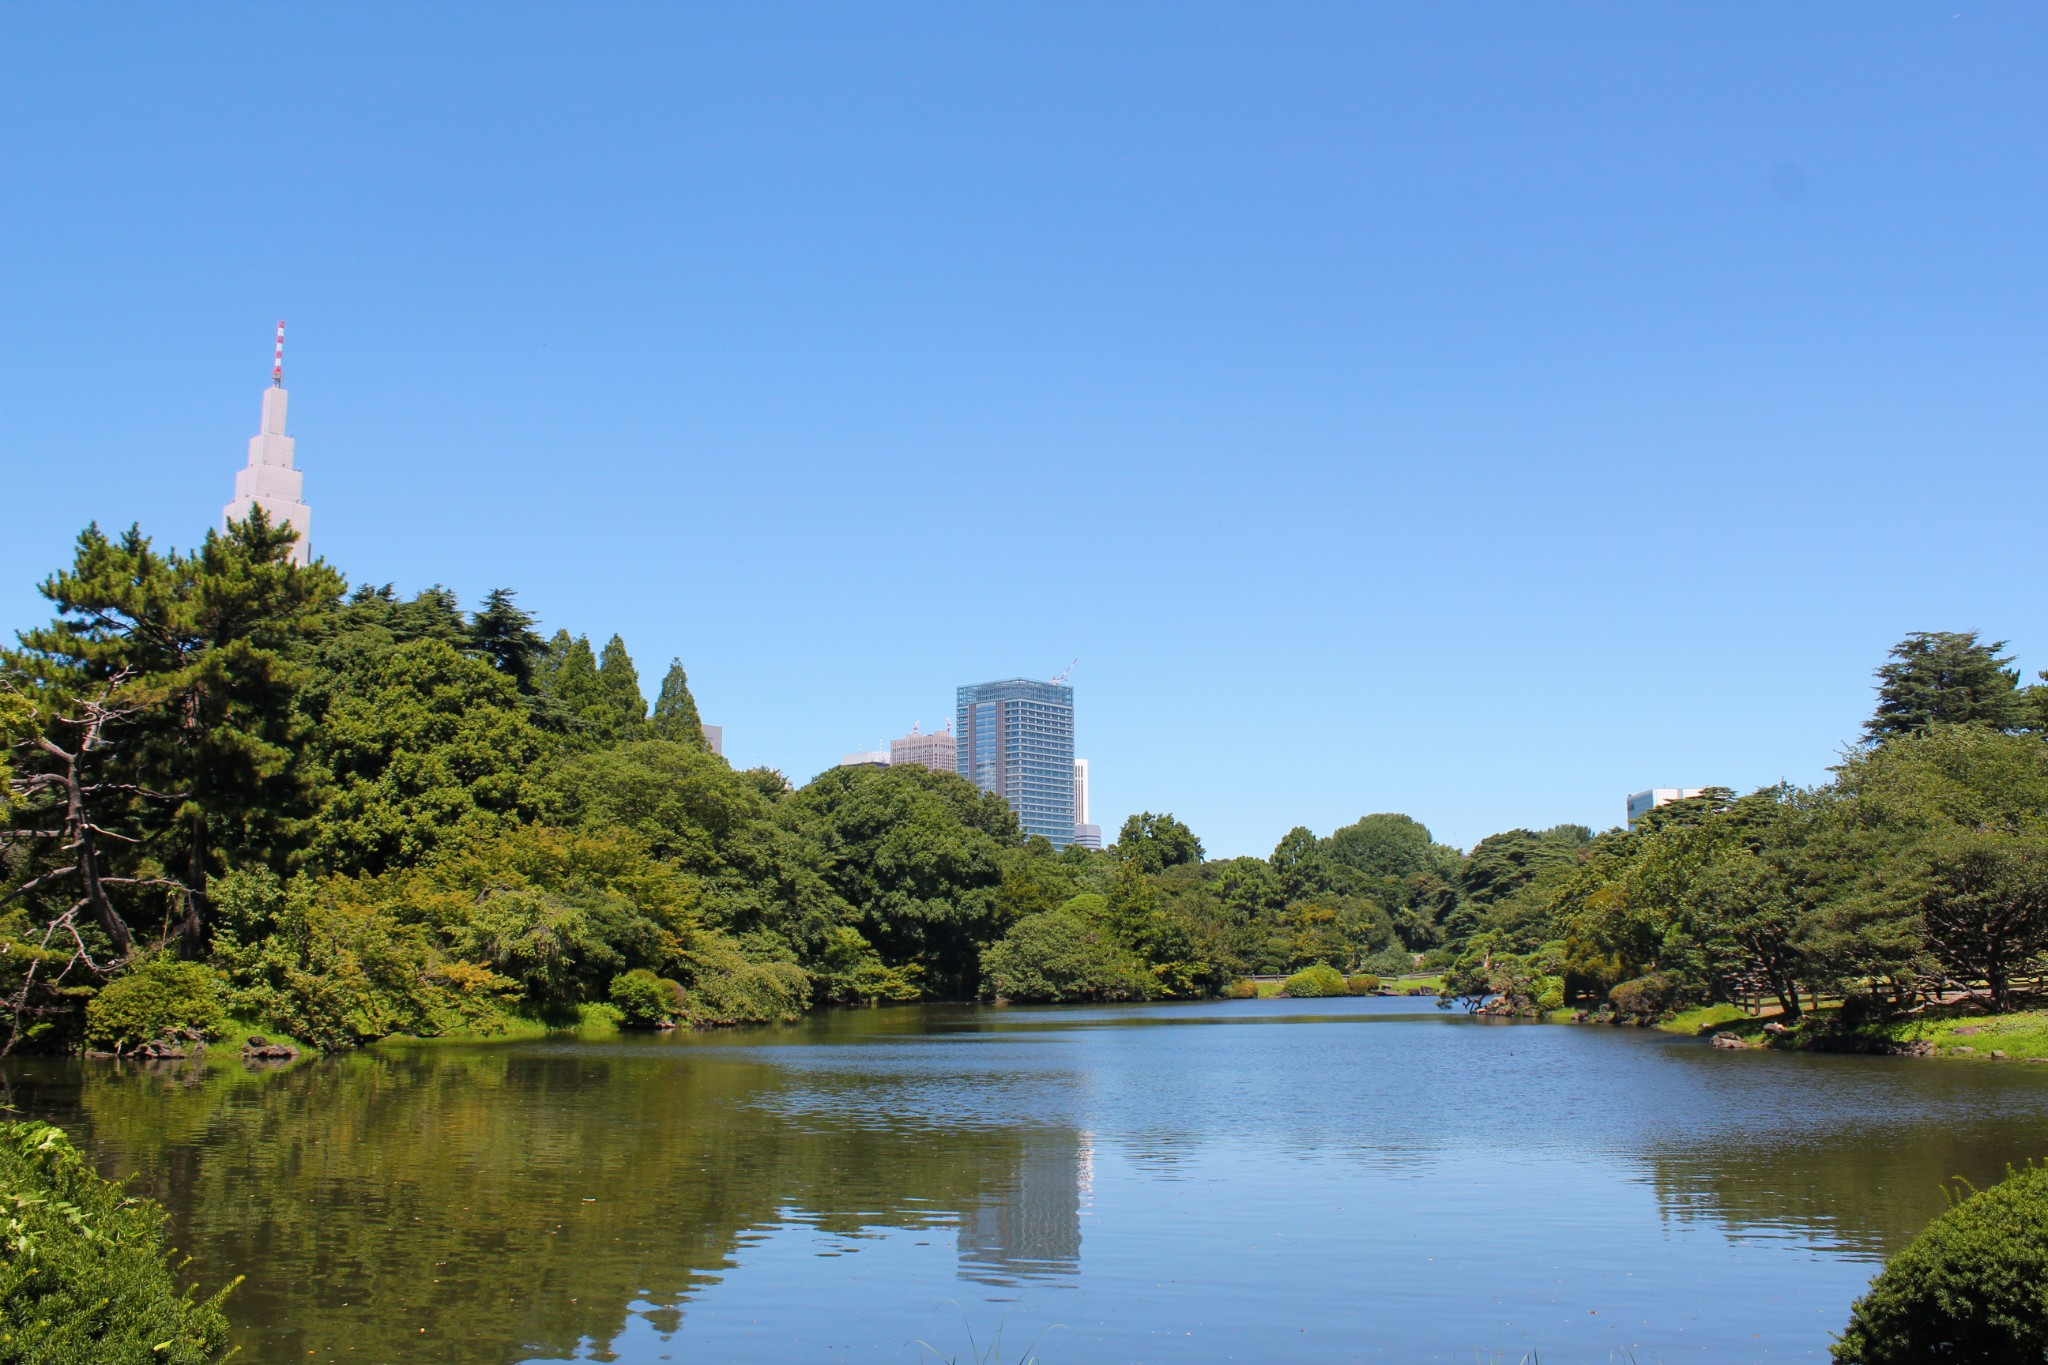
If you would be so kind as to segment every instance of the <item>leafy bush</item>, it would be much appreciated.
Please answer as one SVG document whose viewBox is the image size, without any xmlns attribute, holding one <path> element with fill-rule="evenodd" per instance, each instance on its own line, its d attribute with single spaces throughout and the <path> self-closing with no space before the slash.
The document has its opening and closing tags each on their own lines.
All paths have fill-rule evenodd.
<svg viewBox="0 0 2048 1365">
<path fill-rule="evenodd" d="M 1678 985 L 1665 974 L 1653 972 L 1618 984 L 1608 993 L 1616 1014 L 1637 1019 L 1652 1019 L 1662 1016 L 1678 1003 Z"/>
<path fill-rule="evenodd" d="M 2011 1362 L 2048 1359 L 2048 1167 L 2031 1167 L 1954 1205 L 1889 1261 L 1866 1295 L 1854 1305 L 1846 1332 L 1833 1349 L 1833 1358 L 1844 1365 L 1905 1365 L 1908 1361 Z"/>
<path fill-rule="evenodd" d="M 1004 937 L 983 951 L 982 970 L 988 990 L 999 999 L 1020 1002 L 1055 1002 L 1142 999 L 1149 993 L 1146 973 L 1102 926 L 1074 910 L 1063 908 L 1027 916 L 1012 927 Z"/>
<path fill-rule="evenodd" d="M 1565 1003 L 1565 982 L 1561 976 L 1546 975 L 1536 978 L 1535 1007 L 1545 1011 L 1561 1009 Z"/>
<path fill-rule="evenodd" d="M 678 982 L 657 977 L 654 972 L 644 968 L 637 968 L 613 978 L 609 992 L 611 1002 L 621 1010 L 623 1024 L 630 1027 L 663 1027 L 672 1025 L 687 1017 L 687 1001 L 683 987 Z"/>
<path fill-rule="evenodd" d="M 210 1037 L 219 1033 L 226 1025 L 219 978 L 207 965 L 160 956 L 144 961 L 108 983 L 87 1003 L 87 1042 L 93 1045 L 124 1050 L 182 1031 Z"/>
<path fill-rule="evenodd" d="M 100 1178 L 59 1129 L 38 1122 L 0 1124 L 0 1273 L 0 1361 L 12 1365 L 129 1365 L 144 1361 L 169 1365 L 205 1365 L 226 1358 L 228 1324 L 219 1307 L 227 1289 L 203 1302 L 176 1290 L 164 1254 L 162 1210 L 149 1200 L 125 1197 L 118 1187 Z"/>
<path fill-rule="evenodd" d="M 1258 988 L 1257 983 L 1248 979 L 1239 979 L 1229 984 L 1222 993 L 1226 999 L 1258 999 Z"/>
<path fill-rule="evenodd" d="M 1332 967 L 1324 963 L 1317 963 L 1290 976 L 1283 984 L 1282 994 L 1296 998 L 1310 998 L 1342 996 L 1348 992 L 1345 978 Z"/>
<path fill-rule="evenodd" d="M 1346 992 L 1351 995 L 1376 995 L 1381 988 L 1381 977 L 1371 974 L 1362 974 L 1349 977 L 1345 980 Z"/>
</svg>

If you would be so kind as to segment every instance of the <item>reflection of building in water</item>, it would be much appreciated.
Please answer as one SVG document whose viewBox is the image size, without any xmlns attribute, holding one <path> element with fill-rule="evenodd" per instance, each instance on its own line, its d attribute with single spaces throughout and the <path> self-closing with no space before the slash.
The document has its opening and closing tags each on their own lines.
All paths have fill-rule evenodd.
<svg viewBox="0 0 2048 1365">
<path fill-rule="evenodd" d="M 1002 1286 L 1018 1278 L 1070 1275 L 1078 1271 L 1081 1240 L 1080 1213 L 1091 1199 L 1093 1174 L 1092 1141 L 1088 1133 L 1064 1128 L 1024 1129 L 1020 1156 L 1009 1188 L 991 1192 L 976 1205 L 962 1210 L 957 1244 L 960 1277 Z"/>
</svg>

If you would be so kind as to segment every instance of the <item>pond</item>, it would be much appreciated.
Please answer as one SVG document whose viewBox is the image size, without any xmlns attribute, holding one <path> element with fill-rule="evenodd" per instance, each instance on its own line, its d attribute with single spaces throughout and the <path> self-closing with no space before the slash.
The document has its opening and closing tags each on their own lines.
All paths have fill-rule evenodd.
<svg viewBox="0 0 2048 1365">
<path fill-rule="evenodd" d="M 2048 1154 L 2048 1066 L 1730 1052 L 1640 1030 L 1490 1023 L 1402 999 L 1047 1009 L 916 1007 L 826 1014 L 786 1028 L 732 1033 L 385 1047 L 259 1074 L 237 1062 L 129 1064 L 17 1058 L 6 1069 L 15 1106 L 65 1124 L 101 1164 L 163 1201 L 205 1284 L 247 1275 L 231 1302 L 242 1361 L 917 1360 L 1038 1357 L 1047 1363 L 1305 1360 L 1818 1361 L 1878 1263 L 1944 1207 L 1944 1179 L 1996 1180 L 2008 1163 Z"/>
</svg>

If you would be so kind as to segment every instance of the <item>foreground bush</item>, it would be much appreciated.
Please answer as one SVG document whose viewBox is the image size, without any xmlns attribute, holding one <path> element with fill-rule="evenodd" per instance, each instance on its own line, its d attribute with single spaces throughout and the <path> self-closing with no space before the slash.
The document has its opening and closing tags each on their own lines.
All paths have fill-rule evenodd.
<svg viewBox="0 0 2048 1365">
<path fill-rule="evenodd" d="M 7 1365 L 134 1365 L 138 1362 L 197 1365 L 225 1359 L 228 1327 L 219 1306 L 227 1290 L 202 1303 L 176 1290 L 163 1254 L 163 1211 L 149 1200 L 127 1197 L 93 1171 L 60 1130 L 43 1123 L 0 1123 L 0 1313 L 0 1363 Z"/>
<path fill-rule="evenodd" d="M 1336 969 L 1324 963 L 1317 963 L 1298 972 L 1287 978 L 1282 987 L 1282 994 L 1296 998 L 1311 998 L 1341 996 L 1348 994 L 1346 980 Z"/>
<path fill-rule="evenodd" d="M 1352 995 L 1376 995 L 1382 987 L 1381 977 L 1373 974 L 1362 974 L 1346 978 L 1346 991 Z"/>
<path fill-rule="evenodd" d="M 1833 1349 L 1833 1358 L 1844 1365 L 1904 1365 L 1908 1362 L 2016 1362 L 2048 1359 L 2048 1166 L 2011 1174 L 2006 1180 L 1953 1206 L 1889 1261 L 1864 1297 L 1853 1307 L 1848 1328 Z"/>
<path fill-rule="evenodd" d="M 122 1051 L 182 1032 L 209 1037 L 216 1035 L 227 1025 L 218 975 L 205 965 L 161 956 L 144 961 L 108 983 L 87 1003 L 86 1038 L 90 1045 Z"/>
</svg>

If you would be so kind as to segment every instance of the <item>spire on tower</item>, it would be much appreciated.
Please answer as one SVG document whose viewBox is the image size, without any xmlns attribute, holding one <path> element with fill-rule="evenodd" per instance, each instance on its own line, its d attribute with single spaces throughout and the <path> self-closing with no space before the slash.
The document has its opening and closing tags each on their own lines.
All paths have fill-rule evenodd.
<svg viewBox="0 0 2048 1365">
<path fill-rule="evenodd" d="M 285 323 L 281 319 L 277 325 L 277 329 L 274 362 L 272 377 L 273 386 L 282 387 L 282 359 Z"/>
</svg>

